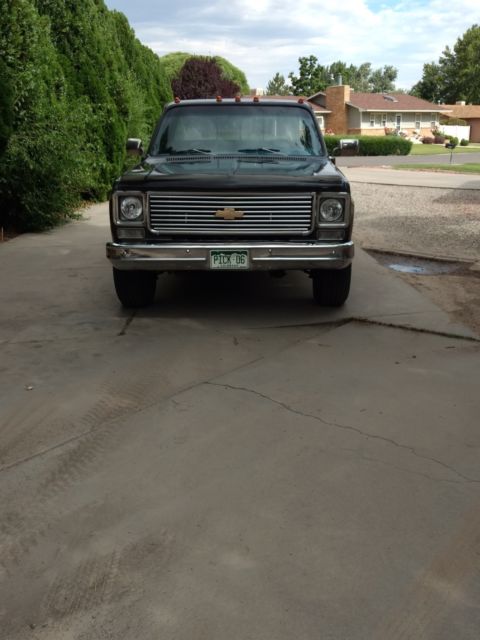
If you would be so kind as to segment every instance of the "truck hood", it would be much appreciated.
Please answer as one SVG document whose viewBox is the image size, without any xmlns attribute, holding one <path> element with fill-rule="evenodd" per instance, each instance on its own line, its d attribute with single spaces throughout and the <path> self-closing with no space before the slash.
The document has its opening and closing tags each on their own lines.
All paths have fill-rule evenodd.
<svg viewBox="0 0 480 640">
<path fill-rule="evenodd" d="M 116 189 L 195 189 L 199 190 L 212 189 L 250 188 L 265 189 L 273 188 L 302 189 L 348 189 L 346 178 L 328 158 L 294 158 L 267 156 L 258 157 L 252 156 L 226 158 L 211 156 L 199 156 L 184 158 L 176 156 L 147 158 L 139 165 L 126 172 L 115 184 Z"/>
</svg>

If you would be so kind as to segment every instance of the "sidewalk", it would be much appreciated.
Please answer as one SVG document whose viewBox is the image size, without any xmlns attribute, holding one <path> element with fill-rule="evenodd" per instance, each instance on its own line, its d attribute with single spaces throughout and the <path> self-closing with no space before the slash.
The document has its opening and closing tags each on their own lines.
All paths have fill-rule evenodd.
<svg viewBox="0 0 480 640">
<path fill-rule="evenodd" d="M 401 186 L 428 187 L 432 188 L 477 190 L 480 189 L 480 176 L 475 175 L 427 171 L 399 170 L 381 167 L 340 167 L 342 171 L 352 183 L 357 182 Z"/>
</svg>

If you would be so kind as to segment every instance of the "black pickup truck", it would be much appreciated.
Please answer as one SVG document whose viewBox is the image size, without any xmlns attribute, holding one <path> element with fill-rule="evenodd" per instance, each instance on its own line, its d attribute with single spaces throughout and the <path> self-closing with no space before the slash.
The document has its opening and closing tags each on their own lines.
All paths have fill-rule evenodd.
<svg viewBox="0 0 480 640">
<path fill-rule="evenodd" d="M 112 241 L 107 244 L 107 255 L 113 267 L 114 284 L 119 299 L 125 307 L 141 307 L 153 302 L 158 273 L 185 270 L 267 270 L 281 273 L 287 270 L 302 270 L 312 278 L 314 300 L 320 305 L 341 306 L 349 295 L 354 246 L 351 240 L 354 210 L 348 181 L 329 156 L 320 129 L 310 106 L 302 100 L 217 99 L 213 100 L 177 100 L 166 107 L 145 153 L 140 140 L 128 139 L 127 150 L 140 156 L 140 162 L 115 182 L 110 202 Z"/>
</svg>

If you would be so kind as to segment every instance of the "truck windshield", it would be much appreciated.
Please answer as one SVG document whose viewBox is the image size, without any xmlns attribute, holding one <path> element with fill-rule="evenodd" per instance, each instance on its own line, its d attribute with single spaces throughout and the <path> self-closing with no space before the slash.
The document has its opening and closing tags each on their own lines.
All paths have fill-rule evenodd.
<svg viewBox="0 0 480 640">
<path fill-rule="evenodd" d="M 313 117 L 306 109 L 294 107 L 265 105 L 216 105 L 196 105 L 174 108 L 167 111 L 163 118 L 150 146 L 150 155 L 201 154 L 270 155 L 305 156 L 321 156 L 325 154 Z"/>
</svg>

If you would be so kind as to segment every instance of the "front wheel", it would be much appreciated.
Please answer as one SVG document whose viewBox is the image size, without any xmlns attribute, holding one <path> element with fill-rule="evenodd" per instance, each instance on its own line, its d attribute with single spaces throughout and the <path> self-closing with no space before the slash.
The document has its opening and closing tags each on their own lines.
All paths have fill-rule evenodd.
<svg viewBox="0 0 480 640">
<path fill-rule="evenodd" d="M 130 271 L 120 270 L 113 268 L 113 276 L 115 288 L 118 297 L 123 306 L 129 308 L 137 308 L 149 305 L 153 302 L 155 294 L 157 273 L 146 271 Z"/>
<path fill-rule="evenodd" d="M 336 270 L 326 269 L 312 270 L 311 274 L 313 289 L 313 296 L 316 303 L 323 306 L 337 307 L 342 306 L 348 297 L 350 289 L 351 277 L 351 264 L 348 267 Z"/>
</svg>

